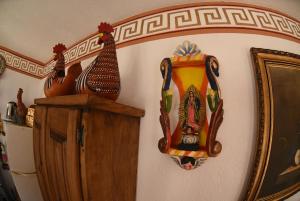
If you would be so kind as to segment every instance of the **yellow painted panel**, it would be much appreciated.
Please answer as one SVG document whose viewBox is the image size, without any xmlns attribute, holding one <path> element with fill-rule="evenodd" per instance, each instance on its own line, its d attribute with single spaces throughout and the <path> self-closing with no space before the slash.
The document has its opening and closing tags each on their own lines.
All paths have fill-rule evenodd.
<svg viewBox="0 0 300 201">
<path fill-rule="evenodd" d="M 180 79 L 183 88 L 181 88 L 185 91 L 192 85 L 193 85 L 197 88 L 196 89 L 200 91 L 205 73 L 205 68 L 203 67 L 181 67 L 183 68 L 179 68 L 173 69 L 173 73 L 175 73 L 175 76 Z"/>
<path fill-rule="evenodd" d="M 207 134 L 205 127 L 203 127 L 201 131 L 200 138 L 200 146 L 206 146 L 206 142 Z"/>
</svg>

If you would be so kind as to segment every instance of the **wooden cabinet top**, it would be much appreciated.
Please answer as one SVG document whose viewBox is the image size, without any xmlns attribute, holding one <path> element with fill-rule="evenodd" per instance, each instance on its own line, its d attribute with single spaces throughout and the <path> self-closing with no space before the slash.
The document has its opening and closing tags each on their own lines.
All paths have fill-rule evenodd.
<svg viewBox="0 0 300 201">
<path fill-rule="evenodd" d="M 58 106 L 69 107 L 73 107 L 86 108 L 97 109 L 110 112 L 122 114 L 130 116 L 138 117 L 142 117 L 145 115 L 145 111 L 141 109 L 136 108 L 122 104 L 106 99 L 86 94 L 83 94 L 79 95 L 57 96 L 56 97 L 44 98 L 35 99 L 34 103 L 38 105 Z"/>
</svg>

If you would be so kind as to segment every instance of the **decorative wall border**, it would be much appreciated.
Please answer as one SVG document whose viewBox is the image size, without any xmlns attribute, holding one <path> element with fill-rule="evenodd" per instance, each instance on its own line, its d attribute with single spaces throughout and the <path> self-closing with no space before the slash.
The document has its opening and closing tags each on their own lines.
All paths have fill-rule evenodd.
<svg viewBox="0 0 300 201">
<path fill-rule="evenodd" d="M 0 46 L 0 55 L 2 55 L 6 60 L 6 64 L 9 69 L 37 78 L 41 79 L 45 76 L 46 72 L 45 64 L 32 58 L 30 58 L 26 56 L 9 49 L 2 46 Z"/>
<path fill-rule="evenodd" d="M 199 3 L 176 6 L 155 10 L 126 19 L 114 24 L 114 35 L 117 46 L 119 48 L 151 40 L 173 37 L 183 35 L 209 33 L 246 33 L 273 36 L 289 40 L 300 43 L 300 21 L 276 10 L 247 4 L 237 3 L 215 2 Z M 9 68 L 34 77 L 43 78 L 50 72 L 54 64 L 53 60 L 43 63 L 24 56 L 0 46 L 0 53 L 6 58 Z M 65 53 L 66 64 L 70 65 L 79 61 L 96 55 L 101 49 L 97 44 L 97 32 L 70 46 Z"/>
</svg>

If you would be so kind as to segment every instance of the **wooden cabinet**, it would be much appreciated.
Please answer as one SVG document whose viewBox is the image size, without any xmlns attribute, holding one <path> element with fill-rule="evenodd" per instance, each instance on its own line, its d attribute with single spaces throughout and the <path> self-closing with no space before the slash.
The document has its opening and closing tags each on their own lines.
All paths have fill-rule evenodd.
<svg viewBox="0 0 300 201">
<path fill-rule="evenodd" d="M 144 116 L 144 111 L 93 96 L 85 95 L 75 95 L 38 99 L 34 100 L 37 105 L 35 113 L 34 127 L 33 131 L 34 135 L 34 146 L 35 162 L 40 186 L 45 201 L 134 201 L 136 196 L 136 183 L 140 117 Z"/>
</svg>

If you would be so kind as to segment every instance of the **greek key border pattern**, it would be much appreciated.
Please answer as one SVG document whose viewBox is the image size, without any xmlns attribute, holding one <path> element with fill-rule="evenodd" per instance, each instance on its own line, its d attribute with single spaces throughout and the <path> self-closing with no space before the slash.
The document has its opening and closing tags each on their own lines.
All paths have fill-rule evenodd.
<svg viewBox="0 0 300 201">
<path fill-rule="evenodd" d="M 177 31 L 210 28 L 248 28 L 275 32 L 290 36 L 300 40 L 300 25 L 297 21 L 270 11 L 260 9 L 232 6 L 199 6 L 201 7 L 184 8 L 151 15 L 131 21 L 115 27 L 115 40 L 117 44 L 123 43 L 143 37 Z"/>
<path fill-rule="evenodd" d="M 29 59 L 24 58 L 17 54 L 0 48 L 0 55 L 1 55 L 5 58 L 7 67 L 11 69 L 30 76 L 38 78 L 43 78 L 47 72 L 44 70 L 46 70 L 45 65 L 41 65 L 36 62 L 32 61 Z"/>
<path fill-rule="evenodd" d="M 266 31 L 269 31 L 293 37 L 300 40 L 300 23 L 290 18 L 277 13 L 261 9 L 237 6 L 199 6 L 197 7 L 193 7 L 173 10 L 157 13 L 132 20 L 114 27 L 114 37 L 117 45 L 148 37 L 174 32 L 210 28 L 247 28 Z M 94 35 L 72 47 L 65 53 L 67 63 L 70 63 L 100 50 L 101 49 L 97 44 L 97 36 L 95 33 Z"/>
<path fill-rule="evenodd" d="M 139 17 L 117 24 L 114 28 L 114 36 L 117 47 L 135 41 L 143 42 L 143 39 L 161 35 L 168 37 L 168 34 L 186 31 L 201 30 L 214 28 L 221 31 L 230 28 L 257 31 L 261 31 L 270 32 L 294 39 L 294 41 L 300 42 L 300 22 L 292 18 L 279 13 L 259 8 L 248 6 L 220 5 L 202 5 L 197 6 L 193 6 L 182 8 L 176 8 Z M 91 56 L 95 54 L 102 49 L 97 43 L 97 35 L 96 33 L 78 43 L 70 47 L 65 53 L 65 60 L 67 65 Z M 25 65 L 10 61 L 11 66 L 39 77 L 45 77 L 51 70 L 54 64 L 52 59 L 44 67 L 36 65 L 32 62 L 28 61 Z M 14 60 L 18 60 L 15 54 Z"/>
</svg>

